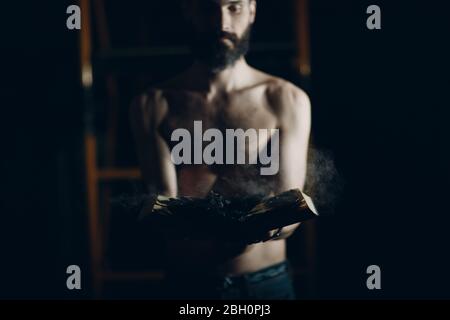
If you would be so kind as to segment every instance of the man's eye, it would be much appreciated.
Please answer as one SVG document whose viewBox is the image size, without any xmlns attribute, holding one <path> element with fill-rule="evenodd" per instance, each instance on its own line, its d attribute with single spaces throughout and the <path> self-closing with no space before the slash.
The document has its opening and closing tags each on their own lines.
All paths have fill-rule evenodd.
<svg viewBox="0 0 450 320">
<path fill-rule="evenodd" d="M 239 13 L 241 11 L 242 7 L 242 5 L 238 4 L 232 4 L 234 5 L 230 5 L 228 8 L 231 13 Z"/>
</svg>

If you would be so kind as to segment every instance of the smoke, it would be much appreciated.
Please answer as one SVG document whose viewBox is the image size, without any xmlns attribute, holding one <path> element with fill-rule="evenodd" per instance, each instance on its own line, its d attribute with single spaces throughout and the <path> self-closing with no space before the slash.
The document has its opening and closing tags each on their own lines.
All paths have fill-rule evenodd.
<svg viewBox="0 0 450 320">
<path fill-rule="evenodd" d="M 343 178 L 336 169 L 334 157 L 332 151 L 318 149 L 314 147 L 310 147 L 308 158 L 308 165 L 306 181 L 304 192 L 312 198 L 318 210 L 321 215 L 333 214 L 343 191 L 345 183 Z"/>
<path fill-rule="evenodd" d="M 238 165 L 236 171 L 232 173 L 229 177 L 226 175 L 221 176 L 220 180 L 218 180 L 214 190 L 219 193 L 224 193 L 233 197 L 246 196 L 244 195 L 259 196 L 262 198 L 271 194 L 276 187 L 275 176 L 264 176 L 260 174 L 260 167 L 255 165 Z M 225 186 L 225 191 L 219 188 Z"/>
<path fill-rule="evenodd" d="M 312 198 L 316 207 L 321 215 L 333 214 L 343 191 L 345 183 L 343 178 L 337 170 L 332 151 L 310 147 L 308 155 L 308 161 L 306 181 L 305 186 L 303 191 Z M 259 168 L 255 166 L 246 166 L 244 170 L 239 170 L 239 179 L 237 174 L 231 178 L 223 177 L 222 180 L 228 186 L 227 197 L 248 196 L 258 196 L 262 198 L 270 194 L 276 186 L 276 181 L 269 177 L 259 175 Z M 156 192 L 143 193 L 136 190 L 131 194 L 122 194 L 110 200 L 112 204 L 119 207 L 126 212 L 137 216 L 143 207 L 154 200 Z M 222 190 L 213 187 L 213 191 L 222 194 Z M 230 187 L 234 193 L 229 193 Z M 258 179 L 254 179 L 257 175 Z"/>
<path fill-rule="evenodd" d="M 338 204 L 344 189 L 345 183 L 343 178 L 336 168 L 334 156 L 332 151 L 326 150 L 311 146 L 308 153 L 308 159 L 306 181 L 303 191 L 312 198 L 315 205 L 321 215 L 333 215 Z M 257 166 L 246 166 L 244 170 L 240 170 L 238 174 L 234 175 L 230 178 L 224 177 L 223 179 L 235 192 L 235 196 L 242 195 L 258 195 L 262 197 L 267 196 L 272 193 L 273 190 L 277 188 L 277 181 L 271 177 L 260 176 Z M 221 193 L 218 189 L 214 191 Z"/>
</svg>

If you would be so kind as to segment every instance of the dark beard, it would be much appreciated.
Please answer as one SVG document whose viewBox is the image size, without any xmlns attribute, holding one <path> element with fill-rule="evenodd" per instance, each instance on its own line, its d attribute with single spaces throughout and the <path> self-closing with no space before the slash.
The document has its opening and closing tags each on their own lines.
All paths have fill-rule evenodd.
<svg viewBox="0 0 450 320">
<path fill-rule="evenodd" d="M 235 35 L 221 32 L 212 34 L 201 34 L 197 36 L 192 46 L 192 50 L 195 58 L 203 63 L 214 73 L 220 72 L 230 66 L 234 65 L 239 59 L 247 54 L 249 50 L 251 34 L 251 24 L 248 27 L 239 40 Z M 220 37 L 224 37 L 232 42 L 235 47 L 231 48 L 228 47 L 220 41 Z"/>
</svg>

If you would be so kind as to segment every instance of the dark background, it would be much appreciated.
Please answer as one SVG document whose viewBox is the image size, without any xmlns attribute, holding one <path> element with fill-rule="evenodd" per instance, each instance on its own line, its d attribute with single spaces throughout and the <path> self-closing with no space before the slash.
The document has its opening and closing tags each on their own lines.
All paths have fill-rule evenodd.
<svg viewBox="0 0 450 320">
<path fill-rule="evenodd" d="M 332 151 L 337 168 L 345 181 L 345 189 L 333 215 L 318 221 L 318 279 L 317 298 L 450 298 L 448 215 L 449 166 L 447 121 L 449 117 L 447 92 L 448 84 L 448 9 L 439 1 L 335 1 L 313 0 L 311 6 L 312 74 L 309 91 L 313 102 L 313 132 L 317 146 Z M 89 272 L 83 157 L 83 121 L 82 92 L 79 79 L 78 34 L 65 28 L 67 1 L 2 3 L 0 45 L 2 65 L 1 104 L 2 169 L 0 298 L 90 298 L 89 285 L 81 293 L 69 294 L 65 288 L 65 266 L 76 263 Z M 289 39 L 290 21 L 273 21 L 270 15 L 283 10 L 282 1 L 261 0 L 258 6 L 267 13 L 258 18 L 255 39 Z M 365 27 L 366 7 L 376 3 L 382 8 L 382 31 L 370 31 Z M 372 264 L 380 265 L 382 272 L 382 291 L 368 291 L 365 285 L 366 267 Z M 125 14 L 116 27 L 130 28 L 133 18 Z M 177 36 L 176 27 L 161 32 Z M 116 2 L 115 11 L 128 4 Z M 125 30 L 120 41 L 127 39 Z"/>
</svg>

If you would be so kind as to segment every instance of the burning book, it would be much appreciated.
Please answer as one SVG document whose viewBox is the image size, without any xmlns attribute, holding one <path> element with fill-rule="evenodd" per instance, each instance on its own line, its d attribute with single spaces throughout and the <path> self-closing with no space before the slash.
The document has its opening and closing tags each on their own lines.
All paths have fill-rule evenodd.
<svg viewBox="0 0 450 320">
<path fill-rule="evenodd" d="M 151 222 L 152 226 L 174 230 L 179 237 L 199 239 L 253 239 L 265 232 L 308 220 L 319 216 L 311 198 L 298 189 L 294 189 L 275 196 L 266 198 L 255 196 L 240 198 L 226 198 L 212 191 L 206 198 L 181 197 L 171 198 L 160 195 L 154 198 L 152 202 L 141 211 L 140 220 Z"/>
</svg>

